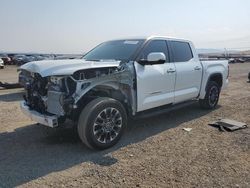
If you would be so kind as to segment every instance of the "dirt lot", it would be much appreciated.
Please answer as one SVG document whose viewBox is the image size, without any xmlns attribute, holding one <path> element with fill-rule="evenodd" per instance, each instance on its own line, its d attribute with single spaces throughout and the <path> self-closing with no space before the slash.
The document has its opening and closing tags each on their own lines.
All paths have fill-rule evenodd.
<svg viewBox="0 0 250 188">
<path fill-rule="evenodd" d="M 250 187 L 250 128 L 232 132 L 221 132 L 206 124 L 219 118 L 230 118 L 250 124 L 250 83 L 247 83 L 247 75 L 250 70 L 250 63 L 230 65 L 231 74 L 229 88 L 222 93 L 218 108 L 213 111 L 202 111 L 197 104 L 176 111 L 152 118 L 130 122 L 126 132 L 119 144 L 109 150 L 101 151 L 91 151 L 82 144 L 74 131 L 69 128 L 51 129 L 36 124 L 23 115 L 18 107 L 22 94 L 22 89 L 6 90 L 0 90 L 0 187 L 11 187 L 15 186 L 26 187 L 69 187 L 73 186 L 90 187 Z M 8 67 L 4 70 L 0 70 L 0 81 L 15 81 L 17 75 L 15 67 Z M 191 132 L 183 131 L 184 126 L 193 128 Z"/>
</svg>

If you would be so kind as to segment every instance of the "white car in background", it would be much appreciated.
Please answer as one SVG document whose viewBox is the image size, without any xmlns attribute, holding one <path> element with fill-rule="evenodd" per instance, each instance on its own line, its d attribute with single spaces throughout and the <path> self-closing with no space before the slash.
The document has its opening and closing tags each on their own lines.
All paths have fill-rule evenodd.
<svg viewBox="0 0 250 188">
<path fill-rule="evenodd" d="M 0 57 L 0 69 L 4 69 L 4 62 Z"/>
</svg>

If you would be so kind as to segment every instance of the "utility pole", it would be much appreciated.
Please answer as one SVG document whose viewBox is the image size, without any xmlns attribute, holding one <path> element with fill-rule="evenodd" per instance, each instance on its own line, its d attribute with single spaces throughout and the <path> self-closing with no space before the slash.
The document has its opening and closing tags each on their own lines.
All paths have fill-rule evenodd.
<svg viewBox="0 0 250 188">
<path fill-rule="evenodd" d="M 229 60 L 227 59 L 229 59 L 229 54 L 226 48 L 224 48 L 225 52 L 225 59 Z"/>
</svg>

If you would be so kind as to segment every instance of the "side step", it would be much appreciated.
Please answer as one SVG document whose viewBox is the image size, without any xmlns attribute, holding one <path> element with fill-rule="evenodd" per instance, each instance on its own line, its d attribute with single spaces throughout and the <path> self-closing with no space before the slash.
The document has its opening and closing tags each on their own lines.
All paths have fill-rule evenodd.
<svg viewBox="0 0 250 188">
<path fill-rule="evenodd" d="M 170 112 L 171 111 L 177 110 L 190 105 L 197 103 L 197 100 L 193 100 L 189 101 L 176 104 L 170 104 L 159 107 L 154 108 L 149 110 L 144 110 L 146 111 L 139 112 L 134 116 L 131 118 L 135 119 L 139 119 L 146 118 L 159 115 Z"/>
</svg>

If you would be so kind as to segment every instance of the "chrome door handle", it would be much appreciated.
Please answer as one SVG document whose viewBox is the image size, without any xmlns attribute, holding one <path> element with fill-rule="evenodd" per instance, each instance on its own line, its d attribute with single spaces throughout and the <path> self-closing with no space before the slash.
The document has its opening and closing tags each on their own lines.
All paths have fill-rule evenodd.
<svg viewBox="0 0 250 188">
<path fill-rule="evenodd" d="M 197 66 L 193 69 L 196 70 L 201 70 L 201 67 Z"/>
<path fill-rule="evenodd" d="M 171 68 L 167 70 L 167 73 L 173 73 L 177 71 L 175 70 Z"/>
</svg>

